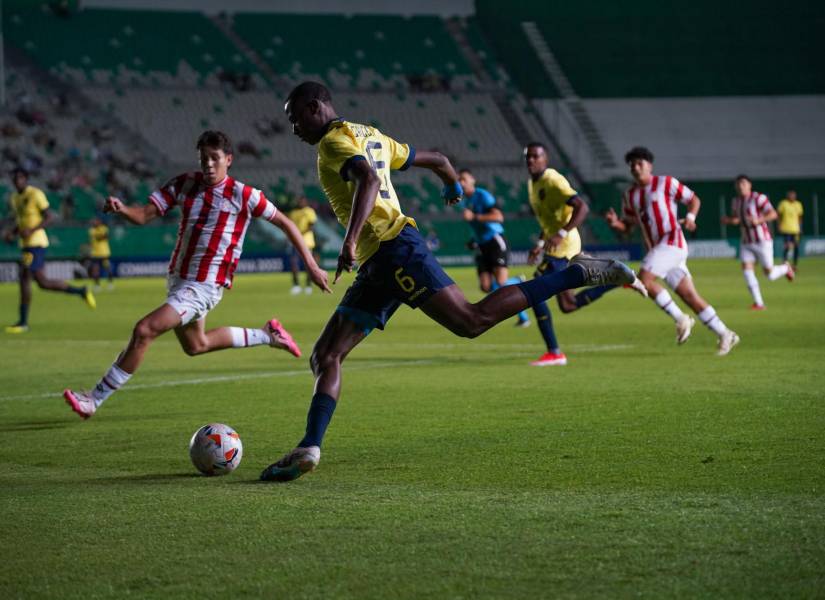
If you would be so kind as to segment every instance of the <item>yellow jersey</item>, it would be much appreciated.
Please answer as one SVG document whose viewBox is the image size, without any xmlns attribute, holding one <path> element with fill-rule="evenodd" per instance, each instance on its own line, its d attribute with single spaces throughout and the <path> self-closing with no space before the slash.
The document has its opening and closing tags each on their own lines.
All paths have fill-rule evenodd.
<svg viewBox="0 0 825 600">
<path fill-rule="evenodd" d="M 390 179 L 390 170 L 404 170 L 411 165 L 416 152 L 406 144 L 400 144 L 373 127 L 340 120 L 331 123 L 327 132 L 319 143 L 317 165 L 320 184 L 339 222 L 346 228 L 349 221 L 354 197 L 355 182 L 346 180 L 345 167 L 355 160 L 366 160 L 379 177 L 380 185 L 373 210 L 367 219 L 356 243 L 356 259 L 361 264 L 368 260 L 378 249 L 380 243 L 397 237 L 406 224 L 416 225 L 415 220 L 404 215 Z"/>
<path fill-rule="evenodd" d="M 528 181 L 528 196 L 530 205 L 542 229 L 545 238 L 550 238 L 569 222 L 574 208 L 566 203 L 577 194 L 563 175 L 552 169 L 547 168 L 536 182 L 531 177 Z M 553 257 L 570 259 L 581 252 L 581 240 L 578 232 L 575 228 L 570 230 L 567 237 L 557 246 L 553 247 L 547 246 L 546 254 Z"/>
<path fill-rule="evenodd" d="M 290 211 L 287 216 L 296 226 L 302 235 L 305 245 L 311 250 L 315 248 L 315 239 L 312 227 L 317 222 L 317 215 L 313 208 L 308 206 L 301 208 L 297 208 Z"/>
<path fill-rule="evenodd" d="M 40 225 L 43 221 L 43 214 L 49 207 L 48 201 L 42 190 L 32 186 L 28 186 L 21 192 L 12 193 L 10 203 L 15 216 L 18 229 L 31 229 Z M 19 237 L 19 244 L 20 248 L 31 247 L 40 247 L 44 248 L 50 246 L 45 229 L 40 228 L 25 238 Z"/>
<path fill-rule="evenodd" d="M 779 217 L 778 225 L 778 229 L 781 234 L 797 235 L 801 232 L 800 225 L 800 221 L 804 213 L 803 204 L 798 200 L 782 199 L 777 208 L 777 212 Z"/>
<path fill-rule="evenodd" d="M 111 258 L 111 253 L 108 235 L 109 229 L 106 225 L 101 224 L 96 226 L 89 228 L 88 232 L 89 236 L 90 252 L 91 258 Z"/>
</svg>

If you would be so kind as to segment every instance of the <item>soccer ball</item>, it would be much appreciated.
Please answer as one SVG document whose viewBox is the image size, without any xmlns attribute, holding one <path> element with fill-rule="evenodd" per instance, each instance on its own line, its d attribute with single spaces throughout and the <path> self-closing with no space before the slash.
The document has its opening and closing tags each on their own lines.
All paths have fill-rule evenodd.
<svg viewBox="0 0 825 600">
<path fill-rule="evenodd" d="M 195 432 L 190 441 L 189 452 L 192 463 L 199 471 L 208 476 L 225 475 L 235 470 L 242 460 L 243 448 L 239 435 L 230 427 L 224 424 L 212 423 L 202 427 Z"/>
</svg>

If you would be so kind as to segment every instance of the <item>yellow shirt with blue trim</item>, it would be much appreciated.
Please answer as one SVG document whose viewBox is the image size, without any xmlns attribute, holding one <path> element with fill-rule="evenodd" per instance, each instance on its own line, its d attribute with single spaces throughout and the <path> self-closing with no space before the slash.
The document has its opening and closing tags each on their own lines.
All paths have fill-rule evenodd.
<svg viewBox="0 0 825 600">
<path fill-rule="evenodd" d="M 804 209 L 802 203 L 797 200 L 786 199 L 781 200 L 777 208 L 777 212 L 779 216 L 778 228 L 779 232 L 783 234 L 796 235 L 800 233 L 800 220 L 804 214 Z"/>
<path fill-rule="evenodd" d="M 396 238 L 407 224 L 416 226 L 415 220 L 403 214 L 390 177 L 390 170 L 404 170 L 410 167 L 415 157 L 415 150 L 406 144 L 400 144 L 374 127 L 336 119 L 330 124 L 327 132 L 319 143 L 317 164 L 320 183 L 339 222 L 346 228 L 349 222 L 354 196 L 355 182 L 346 179 L 346 173 L 352 161 L 365 159 L 378 176 L 380 184 L 373 210 L 367 219 L 356 243 L 356 259 L 361 264 L 368 260 L 378 249 L 380 243 Z"/>
<path fill-rule="evenodd" d="M 535 182 L 531 177 L 528 181 L 528 196 L 530 205 L 544 233 L 544 237 L 548 239 L 569 223 L 574 208 L 566 203 L 577 194 L 563 175 L 552 169 L 548 168 Z M 578 232 L 575 228 L 570 230 L 566 238 L 557 246 L 553 247 L 547 246 L 546 255 L 558 258 L 571 258 L 581 252 L 581 240 Z"/>
<path fill-rule="evenodd" d="M 301 234 L 308 249 L 314 249 L 316 244 L 314 234 L 312 227 L 317 221 L 317 217 L 316 213 L 312 207 L 307 206 L 302 208 L 296 208 L 290 211 L 287 216 L 296 226 Z"/>
<path fill-rule="evenodd" d="M 88 229 L 90 248 L 90 256 L 93 258 L 107 258 L 111 257 L 111 252 L 108 237 L 109 228 L 103 224 L 95 226 Z"/>
<path fill-rule="evenodd" d="M 32 186 L 28 186 L 21 192 L 12 192 L 10 203 L 16 219 L 16 225 L 19 230 L 37 228 L 43 221 L 43 214 L 49 207 L 48 200 L 42 190 Z M 50 246 L 45 229 L 40 228 L 25 238 L 19 237 L 19 244 L 20 248 L 31 247 L 40 247 L 44 248 Z"/>
</svg>

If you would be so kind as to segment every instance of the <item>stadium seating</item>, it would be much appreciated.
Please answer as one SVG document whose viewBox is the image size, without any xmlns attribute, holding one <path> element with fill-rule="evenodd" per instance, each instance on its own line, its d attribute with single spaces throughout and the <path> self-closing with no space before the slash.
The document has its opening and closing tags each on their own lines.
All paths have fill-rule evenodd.
<svg viewBox="0 0 825 600">
<path fill-rule="evenodd" d="M 162 85 L 176 81 L 194 85 L 216 83 L 220 71 L 255 74 L 256 70 L 206 16 L 195 12 L 149 11 L 87 9 L 60 16 L 40 2 L 13 2 L 5 8 L 5 32 L 9 41 L 28 52 L 43 67 L 58 75 L 78 83 L 95 82 L 101 84 L 147 84 Z"/>
<path fill-rule="evenodd" d="M 342 89 L 406 89 L 409 76 L 437 75 L 449 79 L 452 90 L 473 88 L 475 77 L 439 18 L 426 16 L 411 17 L 359 15 L 309 15 L 244 13 L 235 15 L 233 25 L 236 32 L 262 56 L 280 78 L 292 84 L 312 77 Z"/>
</svg>

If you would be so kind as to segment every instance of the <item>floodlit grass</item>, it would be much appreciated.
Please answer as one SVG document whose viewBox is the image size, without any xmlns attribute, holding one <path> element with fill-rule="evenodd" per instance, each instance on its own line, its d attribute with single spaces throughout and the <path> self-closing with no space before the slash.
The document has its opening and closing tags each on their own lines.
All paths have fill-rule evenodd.
<svg viewBox="0 0 825 600">
<path fill-rule="evenodd" d="M 181 597 L 212 596 L 353 598 L 574 597 L 815 597 L 825 589 L 825 432 L 825 260 L 806 259 L 795 283 L 761 281 L 769 310 L 756 314 L 734 261 L 692 261 L 697 286 L 743 340 L 728 358 L 715 357 L 715 338 L 699 324 L 686 346 L 675 346 L 672 322 L 651 303 L 628 291 L 617 291 L 575 315 L 553 314 L 570 366 L 535 369 L 526 364 L 543 350 L 536 326 L 523 331 L 505 323 L 475 341 L 456 338 L 416 311 L 401 308 L 386 331 L 373 333 L 346 361 L 343 398 L 326 439 L 321 465 L 315 473 L 289 484 L 260 484 L 259 471 L 300 440 L 313 382 L 305 361 L 268 348 L 226 351 L 195 358 L 185 356 L 170 333 L 154 345 L 140 373 L 87 423 L 77 418 L 59 398 L 64 386 L 91 387 L 119 352 L 136 320 L 164 300 L 161 279 L 119 281 L 114 292 L 101 292 L 94 314 L 74 298 L 35 291 L 30 334 L 0 337 L 0 416 L 4 437 L 0 491 L 1 597 Z M 306 355 L 344 289 L 339 285 L 334 296 L 290 297 L 288 277 L 241 275 L 208 323 L 258 326 L 276 314 L 296 336 Z M 225 422 L 238 430 L 245 445 L 240 469 L 226 478 L 199 477 L 189 462 L 186 446 L 193 431 L 206 422 Z M 16 286 L 0 286 L 2 316 L 9 324 L 16 318 Z M 476 299 L 473 271 L 450 271 Z"/>
</svg>

